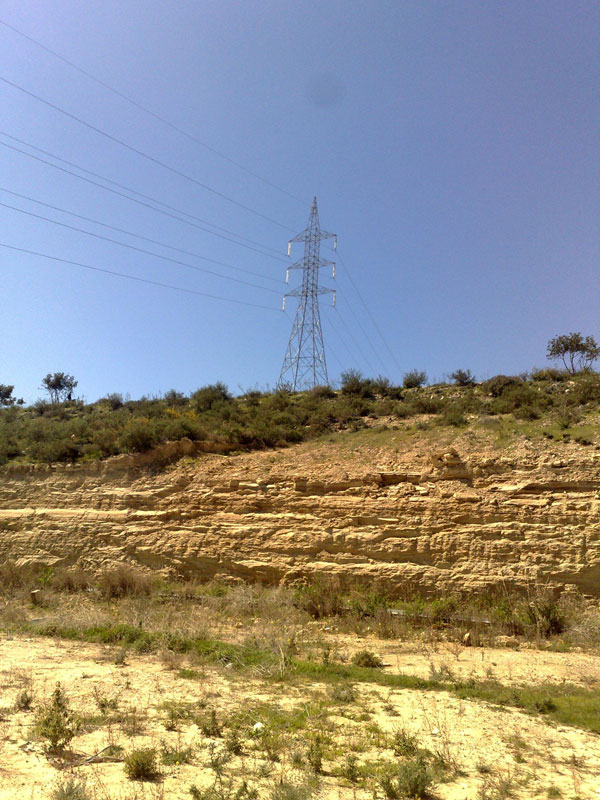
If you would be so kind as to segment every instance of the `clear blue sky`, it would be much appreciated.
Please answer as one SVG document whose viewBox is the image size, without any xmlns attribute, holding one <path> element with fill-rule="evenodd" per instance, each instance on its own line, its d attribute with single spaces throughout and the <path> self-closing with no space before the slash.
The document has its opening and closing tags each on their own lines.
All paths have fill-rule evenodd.
<svg viewBox="0 0 600 800">
<path fill-rule="evenodd" d="M 236 390 L 276 384 L 290 331 L 294 304 L 281 312 L 288 239 L 305 226 L 313 195 L 317 195 L 322 227 L 339 235 L 337 279 L 323 274 L 324 283 L 338 288 L 337 310 L 323 297 L 322 318 L 331 380 L 350 366 L 400 382 L 404 371 L 417 367 L 439 380 L 460 366 L 482 378 L 544 365 L 547 339 L 574 330 L 600 337 L 600 4 L 592 2 L 449 2 L 414 1 L 230 2 L 104 0 L 100 3 L 4 0 L 0 18 L 226 156 L 221 157 L 140 110 L 7 27 L 0 24 L 1 76 L 257 213 L 253 213 L 127 149 L 4 82 L 0 82 L 0 131 L 257 243 L 275 257 L 217 237 L 0 146 L 0 187 L 161 242 L 152 244 L 1 191 L 0 202 L 269 289 L 246 285 L 156 258 L 0 206 L 0 243 L 261 306 L 246 306 L 127 280 L 0 247 L 2 314 L 0 381 L 33 402 L 46 372 L 67 371 L 79 378 L 78 392 L 91 401 L 113 390 L 136 397 L 176 388 L 187 392 L 220 379 Z M 165 243 L 256 274 L 246 274 L 162 247 Z M 57 164 L 56 160 L 0 135 L 0 140 Z"/>
</svg>

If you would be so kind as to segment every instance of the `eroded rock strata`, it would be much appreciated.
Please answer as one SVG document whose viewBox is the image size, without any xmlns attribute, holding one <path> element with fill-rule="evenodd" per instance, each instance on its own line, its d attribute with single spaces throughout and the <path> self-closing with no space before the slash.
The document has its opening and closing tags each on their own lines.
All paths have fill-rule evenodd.
<svg viewBox="0 0 600 800">
<path fill-rule="evenodd" d="M 528 444 L 515 453 L 484 455 L 467 446 L 413 449 L 364 447 L 346 452 L 336 445 L 304 446 L 282 451 L 232 455 L 198 454 L 190 441 L 173 450 L 164 449 L 157 455 L 164 461 L 171 455 L 198 455 L 160 469 L 156 465 L 157 454 L 138 457 L 118 457 L 102 463 L 70 466 L 4 468 L 0 474 L 0 558 L 97 570 L 121 563 L 206 579 L 222 574 L 260 582 L 294 581 L 318 573 L 370 579 L 396 589 L 435 590 L 477 590 L 488 587 L 524 588 L 536 581 L 562 588 L 572 586 L 589 595 L 600 595 L 600 452 L 583 446 L 559 457 Z"/>
</svg>

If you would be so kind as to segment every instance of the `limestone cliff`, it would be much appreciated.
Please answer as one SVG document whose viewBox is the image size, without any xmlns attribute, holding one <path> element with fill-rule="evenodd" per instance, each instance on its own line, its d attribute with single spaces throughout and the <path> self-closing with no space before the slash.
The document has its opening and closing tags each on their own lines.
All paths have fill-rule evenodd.
<svg viewBox="0 0 600 800">
<path fill-rule="evenodd" d="M 574 586 L 587 594 L 600 595 L 600 454 L 594 448 L 571 445 L 553 449 L 523 440 L 509 449 L 484 448 L 467 433 L 446 444 L 388 439 L 384 446 L 375 446 L 363 435 L 356 447 L 350 433 L 318 445 L 303 445 L 285 450 L 233 455 L 199 454 L 191 441 L 141 457 L 117 457 L 106 462 L 72 466 L 4 468 L 0 473 L 0 558 L 97 570 L 120 562 L 203 579 L 225 574 L 260 582 L 292 581 L 318 573 L 371 579 L 392 588 L 430 591 L 442 589 L 473 590 L 491 586 L 523 587 L 539 581 L 556 587 Z M 162 469 L 156 463 L 183 452 L 189 456 Z"/>
</svg>

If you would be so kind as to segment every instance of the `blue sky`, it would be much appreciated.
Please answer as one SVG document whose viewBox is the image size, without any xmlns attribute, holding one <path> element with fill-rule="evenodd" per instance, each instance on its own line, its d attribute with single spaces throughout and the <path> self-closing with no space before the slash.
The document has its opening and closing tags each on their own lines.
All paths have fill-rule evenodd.
<svg viewBox="0 0 600 800">
<path fill-rule="evenodd" d="M 333 2 L 230 2 L 105 0 L 97 3 L 4 0 L 0 18 L 196 138 L 185 137 L 8 28 L 0 24 L 0 76 L 171 167 L 166 169 L 4 82 L 0 82 L 0 131 L 53 154 L 48 157 L 0 134 L 0 141 L 83 175 L 56 156 L 187 213 L 197 226 L 199 218 L 259 244 L 246 248 L 76 178 L 2 145 L 0 154 L 0 243 L 203 293 L 187 294 L 0 247 L 3 332 L 0 342 L 0 383 L 14 383 L 18 394 L 33 402 L 46 372 L 67 371 L 79 378 L 78 392 L 90 401 L 115 390 L 134 398 L 175 388 L 186 392 L 220 379 L 236 391 L 276 384 L 291 327 L 294 302 L 281 312 L 288 239 L 305 227 L 313 195 L 317 195 L 322 227 L 338 234 L 340 257 L 335 281 L 324 273 L 323 283 L 338 289 L 336 310 L 325 295 L 321 309 L 330 379 L 349 367 L 399 380 L 411 368 L 425 369 L 431 379 L 441 379 L 460 366 L 482 378 L 543 366 L 548 339 L 573 330 L 599 337 L 600 259 L 600 5 L 590 2 Z M 192 269 L 9 209 L 8 205 L 187 263 Z M 156 241 L 150 243 L 43 206 L 36 200 Z M 251 286 L 222 278 L 221 274 L 256 284 Z"/>
</svg>

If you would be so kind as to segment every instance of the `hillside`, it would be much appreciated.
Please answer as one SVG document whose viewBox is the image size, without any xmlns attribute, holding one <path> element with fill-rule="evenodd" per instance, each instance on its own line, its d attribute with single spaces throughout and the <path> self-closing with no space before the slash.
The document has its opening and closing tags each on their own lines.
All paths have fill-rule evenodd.
<svg viewBox="0 0 600 800">
<path fill-rule="evenodd" d="M 145 453 L 73 464 L 4 466 L 0 494 L 0 558 L 53 566 L 77 565 L 94 571 L 122 562 L 170 575 L 208 579 L 221 575 L 263 583 L 292 582 L 318 574 L 371 581 L 396 593 L 525 588 L 535 583 L 600 595 L 600 452 L 587 433 L 563 435 L 554 419 L 518 421 L 500 416 L 473 419 L 467 427 L 439 426 L 427 414 L 406 420 L 371 420 L 371 427 L 328 434 L 314 441 L 282 449 L 226 454 L 202 453 L 205 443 L 186 440 Z"/>
</svg>

